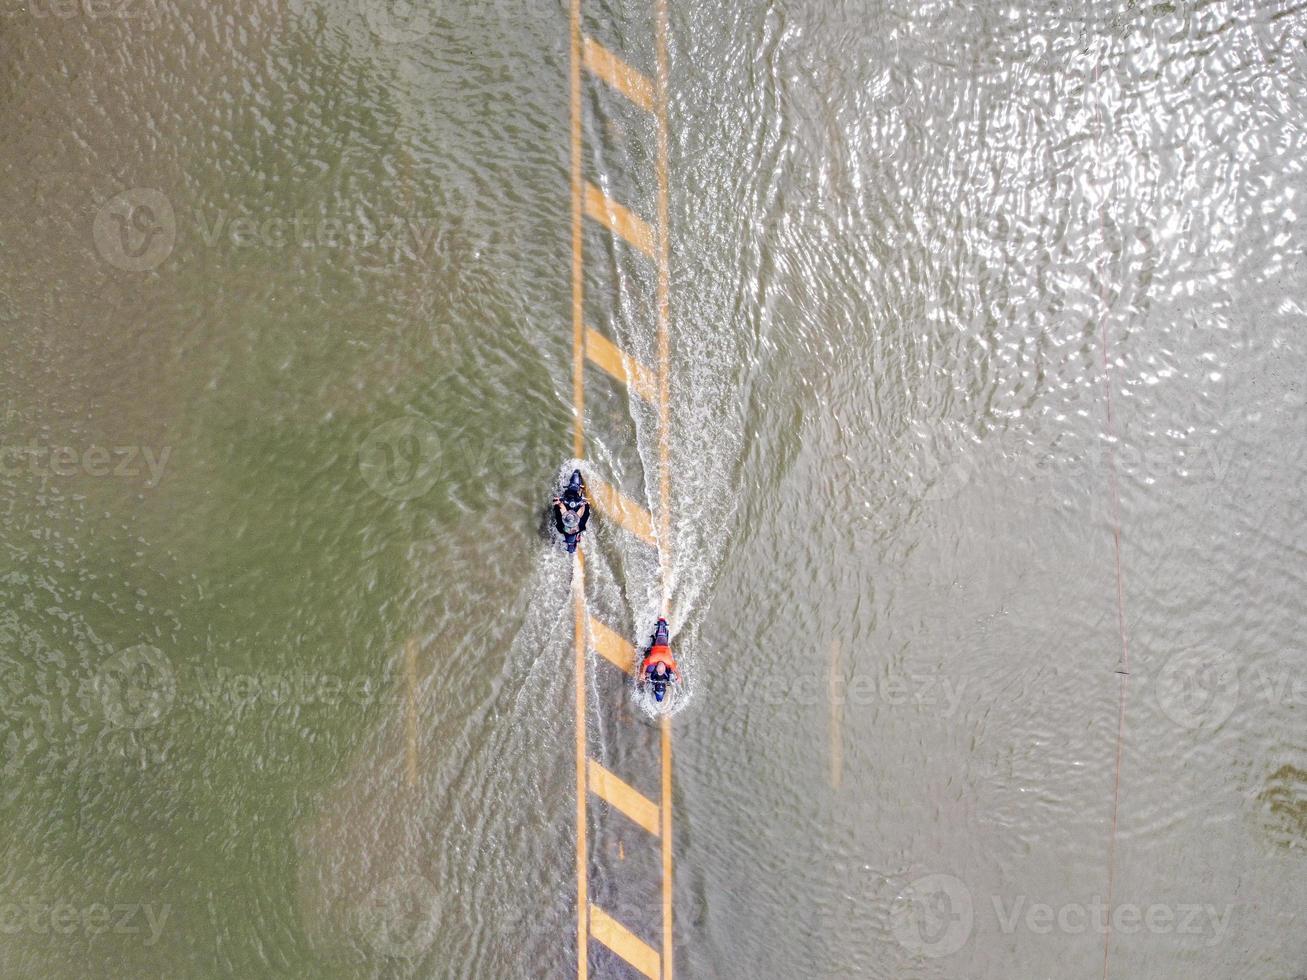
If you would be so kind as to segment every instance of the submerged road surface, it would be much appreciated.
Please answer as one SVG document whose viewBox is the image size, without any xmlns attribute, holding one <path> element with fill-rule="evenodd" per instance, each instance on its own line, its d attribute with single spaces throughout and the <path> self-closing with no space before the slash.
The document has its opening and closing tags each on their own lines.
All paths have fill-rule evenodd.
<svg viewBox="0 0 1307 980">
<path fill-rule="evenodd" d="M 1297 980 L 1306 961 L 1307 741 L 1303 728 L 1306 257 L 1299 216 L 1307 188 L 1307 13 L 1285 0 L 1161 4 L 751 3 L 392 4 L 381 0 L 220 0 L 200 6 L 33 4 L 5 18 L 0 287 L 0 975 L 7 977 L 1132 977 Z M 688 685 L 682 710 L 664 726 L 632 699 L 627 669 L 664 611 Z M 544 512 L 557 479 L 580 463 L 598 513 L 577 561 L 550 540 Z"/>
</svg>

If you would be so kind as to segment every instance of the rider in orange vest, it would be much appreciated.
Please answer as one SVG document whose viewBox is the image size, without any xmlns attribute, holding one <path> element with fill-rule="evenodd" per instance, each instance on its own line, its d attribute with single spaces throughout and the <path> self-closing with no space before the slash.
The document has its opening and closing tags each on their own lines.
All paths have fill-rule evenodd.
<svg viewBox="0 0 1307 980">
<path fill-rule="evenodd" d="M 677 682 L 681 679 L 676 669 L 676 662 L 670 652 L 668 627 L 665 619 L 660 617 L 649 649 L 641 665 L 640 678 L 652 684 L 656 701 L 662 702 L 668 681 Z"/>
</svg>

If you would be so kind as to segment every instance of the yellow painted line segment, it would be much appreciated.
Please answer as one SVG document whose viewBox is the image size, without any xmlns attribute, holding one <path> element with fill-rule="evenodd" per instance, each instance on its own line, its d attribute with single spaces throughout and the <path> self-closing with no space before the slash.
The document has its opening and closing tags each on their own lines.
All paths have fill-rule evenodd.
<svg viewBox="0 0 1307 980">
<path fill-rule="evenodd" d="M 657 185 L 657 287 L 656 310 L 658 379 L 659 521 L 659 545 L 663 616 L 669 616 L 671 562 L 670 501 L 670 233 L 668 164 L 669 144 L 666 107 L 668 71 L 666 0 L 655 0 L 656 55 Z"/>
<path fill-rule="evenodd" d="M 589 758 L 589 786 L 592 792 L 607 802 L 649 833 L 657 837 L 661 831 L 659 806 L 604 767 L 595 758 Z"/>
<path fill-rule="evenodd" d="M 640 539 L 650 544 L 655 544 L 652 527 L 652 518 L 649 512 L 612 486 L 602 481 L 593 480 L 588 483 L 588 490 L 600 512 Z"/>
<path fill-rule="evenodd" d="M 653 230 L 645 220 L 606 194 L 594 183 L 587 181 L 585 185 L 585 211 L 588 216 L 601 224 L 652 259 L 655 253 L 655 239 Z"/>
<path fill-rule="evenodd" d="M 572 162 L 574 455 L 584 456 L 584 361 L 587 357 L 614 377 L 623 377 L 638 396 L 658 405 L 659 457 L 658 534 L 655 542 L 653 516 L 607 484 L 592 480 L 590 495 L 602 511 L 635 536 L 659 547 L 662 614 L 669 615 L 671 555 L 670 524 L 669 343 L 670 297 L 666 95 L 668 69 L 666 0 L 655 0 L 657 63 L 656 85 L 598 42 L 581 35 L 580 0 L 570 0 Z M 589 936 L 593 936 L 651 980 L 672 980 L 671 734 L 669 719 L 662 719 L 660 734 L 662 762 L 661 803 L 657 806 L 586 757 L 585 624 L 591 624 L 591 642 L 601 654 L 627 671 L 633 670 L 635 648 L 586 614 L 582 555 L 578 554 L 575 614 L 578 931 L 578 979 L 587 980 Z M 663 950 L 661 954 L 588 901 L 586 797 L 585 774 L 596 793 L 662 839 Z M 641 107 L 656 114 L 658 138 L 658 211 L 656 228 L 581 176 L 582 135 L 581 66 Z M 587 331 L 583 323 L 583 219 L 587 215 L 658 263 L 657 336 L 658 362 L 655 376 L 595 331 Z"/>
<path fill-rule="evenodd" d="M 572 454 L 579 459 L 584 453 L 583 221 L 581 156 L 582 152 L 580 21 L 580 0 L 569 0 L 570 58 L 571 167 L 572 297 L 574 433 Z M 586 750 L 586 661 L 584 581 L 584 556 L 578 551 L 575 566 L 577 579 L 573 586 L 574 622 L 576 814 L 575 836 L 577 889 L 577 979 L 588 980 L 589 925 L 587 827 Z"/>
<path fill-rule="evenodd" d="M 664 715 L 660 720 L 661 764 L 661 803 L 659 808 L 662 818 L 661 838 L 662 844 L 661 852 L 663 867 L 662 894 L 663 932 L 663 950 L 662 959 L 664 980 L 670 980 L 673 966 L 672 893 L 672 768 L 670 718 Z"/>
<path fill-rule="evenodd" d="M 583 48 L 583 60 L 586 68 L 634 104 L 648 112 L 653 112 L 653 86 L 648 77 L 628 64 L 590 36 L 582 38 Z"/>
<path fill-rule="evenodd" d="M 591 645 L 593 649 L 628 674 L 634 674 L 635 648 L 629 641 L 591 615 L 589 622 Z"/>
<path fill-rule="evenodd" d="M 672 555 L 670 524 L 670 262 L 669 145 L 667 113 L 667 92 L 669 77 L 667 0 L 654 0 L 655 9 L 658 251 L 657 321 L 659 485 L 659 553 L 663 616 L 670 615 L 670 579 Z M 671 732 L 669 717 L 661 718 L 661 812 L 663 817 L 662 850 L 663 877 L 662 886 L 662 980 L 672 980 L 674 964 L 673 941 L 673 872 L 671 819 L 672 803 Z"/>
<path fill-rule="evenodd" d="M 602 334 L 592 328 L 587 327 L 585 333 L 585 348 L 587 357 L 609 375 L 624 383 L 641 398 L 651 403 L 657 400 L 657 382 L 653 372 L 613 343 Z"/>
<path fill-rule="evenodd" d="M 590 906 L 591 935 L 611 950 L 650 980 L 658 980 L 660 973 L 660 958 L 657 951 L 639 938 L 597 906 Z"/>
<path fill-rule="evenodd" d="M 580 0 L 571 0 L 570 9 L 571 50 L 570 93 L 571 123 L 571 195 L 573 368 L 574 431 L 573 454 L 576 459 L 582 457 L 584 446 L 583 426 L 584 404 L 583 243 L 582 145 L 580 40 Z"/>
<path fill-rule="evenodd" d="M 409 788 L 416 786 L 418 779 L 418 732 L 416 692 L 418 675 L 418 642 L 415 637 L 409 639 L 405 645 L 406 679 L 406 779 Z"/>
<path fill-rule="evenodd" d="M 587 808 L 586 767 L 587 756 L 585 723 L 586 713 L 585 639 L 584 558 L 578 551 L 575 569 L 578 580 L 574 586 L 574 662 L 575 684 L 575 760 L 577 776 L 576 803 L 576 855 L 578 915 L 577 930 L 577 971 L 579 980 L 586 980 L 588 969 L 588 924 L 587 920 L 588 898 Z"/>
</svg>

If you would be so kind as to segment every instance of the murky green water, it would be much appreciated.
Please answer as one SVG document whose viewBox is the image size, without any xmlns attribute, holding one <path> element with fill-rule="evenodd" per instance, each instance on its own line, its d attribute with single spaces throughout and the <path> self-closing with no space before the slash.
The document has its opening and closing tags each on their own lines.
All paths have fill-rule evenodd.
<svg viewBox="0 0 1307 980">
<path fill-rule="evenodd" d="M 1307 13 L 1290 3 L 1049 6 L 888 2 L 671 5 L 673 621 L 692 696 L 675 721 L 676 962 L 679 977 L 1298 977 L 1304 969 L 1307 738 L 1303 728 L 1304 281 Z M 480 0 L 418 8 L 339 2 L 83 5 L 46 0 L 4 20 L 0 411 L 0 972 L 6 977 L 556 977 L 576 971 L 570 565 L 541 533 L 541 507 L 572 450 L 567 10 Z M 655 212 L 649 121 L 587 82 L 584 173 L 642 214 Z M 588 466 L 640 501 L 656 486 L 653 414 L 594 371 L 587 387 Z M 651 362 L 653 270 L 587 226 L 587 321 Z M 652 553 L 602 521 L 589 543 L 595 604 L 634 634 L 653 618 Z M 635 882 L 657 879 L 656 849 L 635 849 L 596 804 L 593 892 L 651 942 L 662 925 Z M 592 688 L 592 744 L 639 786 L 655 785 L 643 720 L 617 684 Z M 584 4 L 584 30 L 652 73 L 652 7 Z M 629 975 L 596 949 L 592 976 Z"/>
</svg>

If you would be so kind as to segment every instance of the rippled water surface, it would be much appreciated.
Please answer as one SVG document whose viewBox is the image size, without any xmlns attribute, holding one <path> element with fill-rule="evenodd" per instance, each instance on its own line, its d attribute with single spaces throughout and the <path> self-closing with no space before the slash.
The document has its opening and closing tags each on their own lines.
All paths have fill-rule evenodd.
<svg viewBox="0 0 1307 980">
<path fill-rule="evenodd" d="M 664 571 L 687 694 L 673 722 L 674 960 L 678 977 L 1301 977 L 1307 966 L 1307 737 L 1303 728 L 1307 258 L 1298 212 L 1307 204 L 1307 10 L 1285 0 L 1248 4 L 688 3 L 669 3 L 671 534 L 660 555 L 599 515 L 585 548 L 587 596 L 634 640 L 651 629 Z M 99 4 L 33 0 L 4 17 L 0 207 L 0 772 L 0 974 L 6 977 L 564 977 L 577 971 L 572 563 L 546 534 L 542 508 L 574 457 L 568 8 L 554 4 L 317 0 Z M 585 472 L 643 504 L 658 499 L 656 412 L 587 367 Z M 588 78 L 583 88 L 583 177 L 646 217 L 657 212 L 650 119 Z M 655 277 L 647 262 L 586 221 L 585 321 L 653 365 Z M 656 946 L 658 850 L 594 801 L 589 896 Z M 651 795 L 659 780 L 649 721 L 621 682 L 588 687 L 590 749 Z M 582 2 L 581 29 L 653 77 L 654 5 Z M 592 941 L 591 976 L 637 976 Z"/>
</svg>

